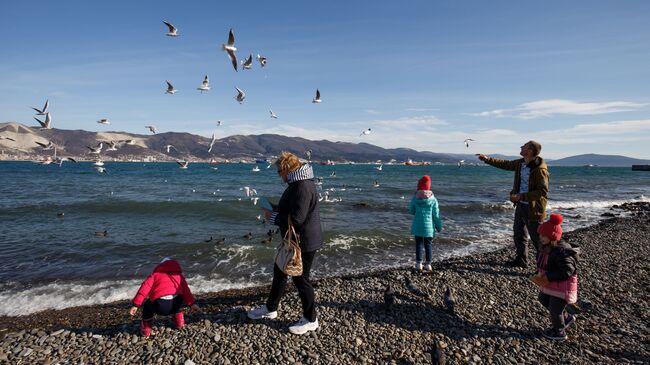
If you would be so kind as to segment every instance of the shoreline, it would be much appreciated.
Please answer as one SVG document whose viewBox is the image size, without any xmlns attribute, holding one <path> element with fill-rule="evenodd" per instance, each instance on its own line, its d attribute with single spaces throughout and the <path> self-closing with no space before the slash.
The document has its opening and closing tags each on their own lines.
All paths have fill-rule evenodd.
<svg viewBox="0 0 650 365">
<path fill-rule="evenodd" d="M 195 363 L 430 363 L 434 342 L 443 341 L 448 363 L 508 363 L 512 360 L 525 363 L 606 363 L 626 361 L 641 363 L 650 363 L 648 316 L 650 312 L 650 288 L 646 282 L 650 269 L 650 204 L 636 204 L 624 208 L 636 212 L 633 217 L 607 219 L 591 226 L 565 233 L 563 237 L 582 247 L 579 269 L 579 299 L 586 301 L 576 325 L 568 330 L 570 339 L 562 343 L 552 343 L 539 336 L 539 332 L 550 325 L 546 311 L 536 302 L 537 290 L 526 278 L 535 270 L 531 263 L 527 269 L 512 269 L 500 265 L 513 254 L 509 248 L 435 262 L 433 274 L 423 274 L 404 268 L 322 278 L 315 281 L 321 326 L 319 330 L 307 336 L 295 336 L 288 333 L 287 326 L 300 317 L 300 306 L 296 291 L 290 284 L 281 304 L 280 318 L 272 321 L 253 322 L 246 318 L 245 310 L 264 301 L 270 285 L 202 294 L 196 297 L 202 311 L 185 315 L 188 326 L 182 330 L 171 329 L 167 319 L 156 319 L 155 328 L 161 333 L 147 340 L 139 336 L 138 320 L 127 317 L 130 301 L 46 311 L 19 317 L 0 317 L 0 361 L 42 363 L 64 361 L 91 363 L 153 362 L 159 359 L 164 363 L 182 363 L 188 359 Z M 446 313 L 442 296 L 447 285 L 454 287 L 458 297 L 457 314 Z M 383 303 L 383 290 L 388 283 L 398 293 L 396 306 L 389 310 Z M 408 278 L 425 293 L 425 297 L 414 295 L 404 283 Z"/>
</svg>

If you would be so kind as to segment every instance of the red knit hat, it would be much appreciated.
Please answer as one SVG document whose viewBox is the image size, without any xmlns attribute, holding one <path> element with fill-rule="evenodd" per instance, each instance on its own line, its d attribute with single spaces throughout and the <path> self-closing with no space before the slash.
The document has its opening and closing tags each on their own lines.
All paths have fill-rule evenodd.
<svg viewBox="0 0 650 365">
<path fill-rule="evenodd" d="M 554 213 L 556 214 L 551 214 L 549 220 L 540 225 L 537 230 L 540 235 L 545 236 L 551 239 L 551 241 L 558 241 L 561 239 L 562 233 L 561 223 L 563 222 L 563 218 L 560 214 Z"/>
<path fill-rule="evenodd" d="M 428 175 L 424 175 L 421 179 L 419 179 L 417 186 L 417 190 L 430 190 L 431 182 L 431 180 L 429 176 Z"/>
</svg>

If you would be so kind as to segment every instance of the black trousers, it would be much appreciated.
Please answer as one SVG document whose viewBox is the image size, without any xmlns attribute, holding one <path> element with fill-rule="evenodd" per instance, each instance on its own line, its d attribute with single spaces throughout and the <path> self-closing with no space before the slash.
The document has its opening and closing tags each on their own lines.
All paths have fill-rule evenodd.
<svg viewBox="0 0 650 365">
<path fill-rule="evenodd" d="M 516 250 L 516 258 L 527 262 L 528 254 L 528 247 L 527 242 L 530 235 L 530 238 L 536 251 L 534 256 L 537 256 L 537 252 L 539 248 L 539 236 L 537 229 L 541 223 L 530 219 L 529 221 L 528 214 L 528 204 L 518 203 L 517 202 L 513 227 L 513 238 Z"/>
<path fill-rule="evenodd" d="M 563 299 L 546 294 L 540 292 L 538 298 L 539 302 L 547 309 L 549 310 L 550 315 L 551 323 L 554 328 L 558 330 L 564 329 L 565 325 L 565 313 L 564 313 L 567 303 L 564 299 Z"/>
<path fill-rule="evenodd" d="M 292 277 L 293 282 L 297 289 L 302 303 L 303 312 L 303 316 L 311 322 L 316 321 L 315 298 L 315 294 L 314 289 L 309 279 L 310 272 L 316 251 L 302 253 L 303 275 Z M 266 305 L 269 311 L 277 311 L 282 296 L 285 290 L 287 282 L 287 275 L 276 265 L 274 265 L 274 274 L 272 284 L 271 291 L 267 300 Z"/>
<path fill-rule="evenodd" d="M 183 303 L 183 296 L 178 295 L 173 299 L 167 300 L 159 298 L 152 302 L 148 299 L 144 302 L 143 306 L 143 310 L 142 319 L 146 321 L 153 320 L 154 314 L 163 315 L 167 315 L 174 314 L 180 311 L 180 309 Z"/>
</svg>

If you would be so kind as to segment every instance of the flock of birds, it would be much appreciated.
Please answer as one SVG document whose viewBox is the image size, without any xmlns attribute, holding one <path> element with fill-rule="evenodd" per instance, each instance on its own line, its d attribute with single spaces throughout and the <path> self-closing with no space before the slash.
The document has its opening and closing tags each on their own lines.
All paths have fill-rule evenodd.
<svg viewBox="0 0 650 365">
<path fill-rule="evenodd" d="M 253 55 L 251 52 L 244 60 L 238 61 L 234 32 L 231 28 L 228 33 L 228 38 L 226 42 L 222 44 L 221 48 L 227 55 L 235 71 L 237 72 L 241 63 L 242 70 L 248 70 L 252 69 L 253 61 Z M 40 125 L 42 129 L 52 129 L 52 115 L 49 110 L 49 98 L 41 109 L 32 106 L 37 115 L 33 117 Z M 133 144 L 133 140 L 123 140 L 119 141 L 100 141 L 96 147 L 87 146 L 90 151 L 89 154 L 99 156 L 105 143 L 108 148 L 104 151 L 114 151 L 125 144 Z M 56 147 L 51 145 L 51 140 L 46 148 L 38 143 L 45 150 L 53 149 L 55 151 L 53 156 L 37 162 L 44 165 L 55 163 L 60 165 L 65 161 L 71 161 L 76 162 L 73 158 L 67 157 L 62 158 L 56 156 Z M 169 37 L 176 37 L 180 36 L 179 30 L 169 21 L 163 19 L 163 23 L 167 26 L 168 32 L 164 34 Z M 208 75 L 205 75 L 197 90 L 202 93 L 210 91 L 210 83 Z M 236 94 L 233 98 L 240 104 L 244 103 L 247 94 L 240 88 L 236 86 Z M 166 80 L 167 87 L 165 91 L 166 94 L 174 95 L 178 91 L 170 81 Z M 322 102 L 321 91 L 317 88 L 311 103 L 318 104 Z M 262 68 L 266 66 L 268 61 L 267 57 L 257 54 L 257 60 Z M 151 124 L 145 126 L 153 135 L 158 132 L 156 125 Z M 214 132 L 208 150 L 210 154 L 217 140 Z M 371 127 L 360 132 L 359 137 L 370 135 L 372 131 Z M 177 148 L 171 145 L 166 145 L 164 148 L 168 154 L 173 150 L 179 152 Z M 106 118 L 97 120 L 97 124 L 110 125 L 110 121 Z M 275 119 L 279 118 L 277 114 L 270 108 L 269 110 L 270 118 Z M 469 143 L 476 140 L 467 137 L 463 142 L 469 149 Z M 179 167 L 185 169 L 188 165 L 186 161 L 178 161 Z M 98 172 L 103 173 L 107 173 L 106 169 L 100 166 L 95 166 Z M 14 141 L 12 138 L 0 135 L 0 140 L 4 139 Z M 462 167 L 466 161 L 460 160 L 457 167 Z M 37 116 L 44 116 L 44 120 L 37 118 Z M 222 121 L 217 121 L 217 126 L 221 125 Z M 227 142 L 220 142 L 224 143 L 229 146 Z M 312 156 L 308 156 L 309 161 Z"/>
</svg>

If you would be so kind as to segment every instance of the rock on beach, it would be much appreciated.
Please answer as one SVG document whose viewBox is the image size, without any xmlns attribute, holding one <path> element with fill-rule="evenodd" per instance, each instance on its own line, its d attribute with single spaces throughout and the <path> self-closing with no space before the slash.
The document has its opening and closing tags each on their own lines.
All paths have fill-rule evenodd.
<svg viewBox="0 0 650 365">
<path fill-rule="evenodd" d="M 294 288 L 289 287 L 281 304 L 278 318 L 274 320 L 250 321 L 245 314 L 246 309 L 264 302 L 269 286 L 198 295 L 201 312 L 186 314 L 187 327 L 175 330 L 167 318 L 158 318 L 154 324 L 155 335 L 150 338 L 139 337 L 139 321 L 127 317 L 128 302 L 48 311 L 27 316 L 0 318 L 0 363 L 50 364 L 65 363 L 103 364 L 110 363 L 222 364 L 430 364 L 442 354 L 447 364 L 570 364 L 650 363 L 649 329 L 650 291 L 647 279 L 650 275 L 650 209 L 634 205 L 632 217 L 611 217 L 592 226 L 565 233 L 564 238 L 582 248 L 579 269 L 579 304 L 571 310 L 578 314 L 576 323 L 568 329 L 569 340 L 558 343 L 541 338 L 540 332 L 550 326 L 547 312 L 537 301 L 537 289 L 526 279 L 534 270 L 532 264 L 526 269 L 509 268 L 502 265 L 512 254 L 512 248 L 434 263 L 433 273 L 423 274 L 404 267 L 356 275 L 322 278 L 315 282 L 321 327 L 315 332 L 300 337 L 288 333 L 287 327 L 301 316 L 300 301 Z M 447 312 L 443 298 L 446 287 L 453 287 L 456 300 L 454 314 Z M 389 307 L 384 304 L 384 290 L 389 285 L 395 292 L 395 302 Z M 415 295 L 404 285 L 407 279 L 429 295 Z"/>
</svg>

